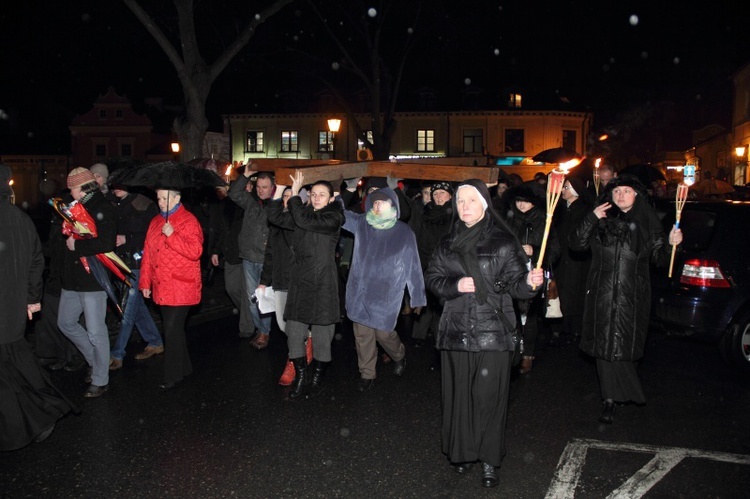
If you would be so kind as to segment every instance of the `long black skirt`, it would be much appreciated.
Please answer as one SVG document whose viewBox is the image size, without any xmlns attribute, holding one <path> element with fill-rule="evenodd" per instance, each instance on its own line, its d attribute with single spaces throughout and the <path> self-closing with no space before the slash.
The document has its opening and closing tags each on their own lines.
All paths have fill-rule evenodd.
<svg viewBox="0 0 750 499">
<path fill-rule="evenodd" d="M 499 467 L 506 452 L 505 443 L 505 432 L 511 371 L 511 352 L 475 352 L 443 351 L 441 355 L 442 369 L 442 450 L 452 463 L 473 462 L 479 460 Z"/>
<path fill-rule="evenodd" d="M 644 404 L 646 400 L 637 372 L 635 362 L 627 361 L 619 361 L 611 362 L 601 359 L 596 359 L 602 397 L 603 400 L 611 400 L 622 403 L 631 402 L 638 404 Z"/>
<path fill-rule="evenodd" d="M 35 357 L 28 343 L 24 338 L 14 342 L 0 345 L 0 451 L 16 450 L 27 445 L 43 432 L 56 423 L 58 419 L 70 412 L 79 413 L 78 408 L 63 395 L 52 383 L 47 373 Z"/>
</svg>

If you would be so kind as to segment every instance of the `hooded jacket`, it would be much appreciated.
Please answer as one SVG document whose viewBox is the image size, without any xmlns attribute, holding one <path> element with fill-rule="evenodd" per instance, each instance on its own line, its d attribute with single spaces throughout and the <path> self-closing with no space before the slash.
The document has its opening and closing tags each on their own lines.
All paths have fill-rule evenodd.
<svg viewBox="0 0 750 499">
<path fill-rule="evenodd" d="M 367 222 L 366 215 L 372 208 L 373 202 L 370 195 L 365 200 L 365 214 L 355 213 L 349 210 L 345 211 L 346 220 L 343 228 L 353 234 L 354 238 L 353 258 L 346 289 L 346 309 L 349 320 L 382 331 L 394 331 L 401 307 L 405 288 L 408 288 L 412 307 L 422 307 L 426 305 L 426 297 L 424 283 L 415 234 L 405 222 L 397 221 L 390 229 L 376 229 Z M 391 188 L 383 188 L 378 191 L 388 196 L 397 211 L 397 219 L 400 215 L 400 205 L 396 194 Z"/>
<path fill-rule="evenodd" d="M 586 284 L 582 337 L 580 347 L 588 355 L 609 361 L 635 361 L 642 357 L 648 330 L 651 301 L 650 264 L 664 265 L 669 261 L 671 250 L 657 216 L 647 201 L 645 190 L 639 182 L 623 176 L 612 180 L 602 195 L 601 202 L 609 202 L 612 206 L 607 212 L 605 218 L 598 219 L 592 211 L 587 214 L 579 227 L 570 237 L 570 248 L 579 251 L 591 248 L 592 260 Z M 612 202 L 612 189 L 622 185 L 632 186 L 638 192 L 633 207 L 625 214 Z"/>
</svg>

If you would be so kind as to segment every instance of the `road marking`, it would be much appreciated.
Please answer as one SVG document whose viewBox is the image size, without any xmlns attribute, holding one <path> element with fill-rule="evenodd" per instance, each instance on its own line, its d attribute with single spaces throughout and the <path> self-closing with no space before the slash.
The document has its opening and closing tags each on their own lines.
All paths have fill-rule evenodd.
<svg viewBox="0 0 750 499">
<path fill-rule="evenodd" d="M 575 497 L 575 491 L 585 463 L 588 449 L 595 449 L 612 451 L 637 452 L 654 454 L 653 458 L 619 487 L 609 494 L 608 499 L 617 499 L 621 498 L 634 499 L 643 496 L 685 458 L 698 458 L 735 464 L 750 465 L 750 455 L 733 454 L 692 449 L 635 444 L 606 442 L 589 439 L 573 439 L 567 445 L 560 458 L 554 475 L 546 496 L 547 499 L 571 499 Z"/>
</svg>

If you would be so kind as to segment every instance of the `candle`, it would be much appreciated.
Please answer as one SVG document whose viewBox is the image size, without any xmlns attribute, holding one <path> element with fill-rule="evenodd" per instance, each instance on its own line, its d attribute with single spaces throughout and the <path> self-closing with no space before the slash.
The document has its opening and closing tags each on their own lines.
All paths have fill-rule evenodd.
<svg viewBox="0 0 750 499">
<path fill-rule="evenodd" d="M 230 177 L 232 169 L 232 167 L 231 162 L 227 167 L 225 172 L 226 182 L 229 183 L 230 181 Z"/>
<path fill-rule="evenodd" d="M 597 158 L 595 162 L 595 166 L 594 170 L 593 175 L 595 190 L 597 196 L 599 195 L 600 179 L 599 169 L 601 161 L 601 158 Z"/>
</svg>

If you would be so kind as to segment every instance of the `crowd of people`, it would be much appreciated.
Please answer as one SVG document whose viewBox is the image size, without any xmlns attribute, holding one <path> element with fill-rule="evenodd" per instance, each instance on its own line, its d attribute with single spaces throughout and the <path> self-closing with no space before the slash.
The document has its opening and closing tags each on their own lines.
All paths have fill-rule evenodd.
<svg viewBox="0 0 750 499">
<path fill-rule="evenodd" d="M 298 175 L 279 180 L 270 172 L 257 172 L 249 162 L 228 186 L 201 192 L 202 198 L 169 185 L 155 186 L 153 196 L 132 192 L 127 186 L 108 183 L 109 173 L 103 164 L 71 170 L 67 180 L 68 203 L 80 203 L 96 220 L 96 235 L 83 238 L 65 232 L 65 224 L 53 224 L 48 242 L 48 279 L 43 287 L 38 240 L 30 235 L 14 250 L 23 253 L 23 269 L 12 269 L 4 257 L 2 272 L 17 272 L 28 285 L 2 306 L 12 308 L 13 325 L 3 329 L 0 348 L 18 348 L 19 358 L 38 379 L 25 390 L 49 395 L 30 404 L 9 404 L 4 395 L 0 410 L 21 412 L 1 429 L 4 437 L 29 416 L 23 440 L 0 440 L 4 451 L 46 438 L 60 417 L 78 409 L 54 388 L 40 364 L 51 370 L 87 368 L 85 398 L 100 398 L 109 388 L 109 373 L 120 369 L 134 328 L 147 345 L 134 359 L 141 361 L 164 353 L 163 391 L 174 388 L 193 372 L 184 328 L 191 307 L 201 302 L 201 287 L 212 269 L 223 267 L 226 292 L 239 312 L 238 335 L 259 350 L 267 348 L 270 334 L 277 329 L 286 336 L 289 363 L 282 378 L 290 401 L 318 396 L 326 387 L 323 376 L 333 359 L 331 345 L 337 325 L 345 318 L 352 322 L 358 369 L 357 389 L 364 393 L 375 388 L 378 361 L 392 363 L 393 376 L 405 374 L 407 345 L 433 344 L 436 357 L 432 369 L 440 372 L 442 388 L 442 449 L 457 472 L 464 474 L 479 461 L 483 486 L 495 487 L 503 457 L 509 389 L 519 331 L 524 344 L 518 374 L 531 373 L 540 344 L 574 343 L 596 360 L 602 396 L 601 423 L 612 423 L 617 403 L 645 403 L 635 365 L 644 352 L 649 310 L 649 267 L 667 262 L 672 247 L 683 240 L 678 228 L 665 235 L 648 201 L 647 189 L 636 179 L 602 167 L 599 192 L 579 178 L 567 178 L 546 239 L 545 173 L 529 181 L 504 176 L 490 186 L 479 180 L 425 182 L 411 188 L 394 178 L 342 179 L 334 184 Z M 119 300 L 124 309 L 115 342 L 111 345 L 105 318 L 109 307 L 107 289 L 89 270 L 87 261 L 112 251 L 131 269 Z M 36 360 L 22 347 L 26 316 L 41 309 L 36 337 Z M 547 289 L 553 279 L 559 292 L 562 319 L 546 319 Z M 273 291 L 273 312 L 261 311 L 259 298 Z M 150 302 L 158 306 L 162 317 L 161 332 L 151 316 Z M 3 202 L 0 221 L 4 223 L 11 203 Z M 0 377 L 13 377 L 4 359 Z M 210 208 L 194 214 L 207 195 Z"/>
</svg>

